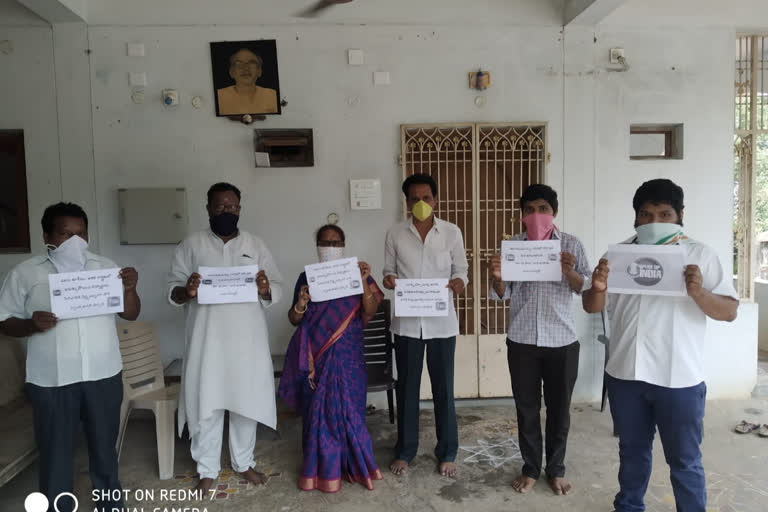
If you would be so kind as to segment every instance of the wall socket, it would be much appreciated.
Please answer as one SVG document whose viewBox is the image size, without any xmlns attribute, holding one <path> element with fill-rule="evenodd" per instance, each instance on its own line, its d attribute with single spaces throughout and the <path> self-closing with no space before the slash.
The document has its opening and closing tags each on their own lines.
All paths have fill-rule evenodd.
<svg viewBox="0 0 768 512">
<path fill-rule="evenodd" d="M 620 64 L 620 58 L 624 58 L 624 49 L 622 48 L 611 48 L 610 51 L 610 63 L 613 64 Z"/>
</svg>

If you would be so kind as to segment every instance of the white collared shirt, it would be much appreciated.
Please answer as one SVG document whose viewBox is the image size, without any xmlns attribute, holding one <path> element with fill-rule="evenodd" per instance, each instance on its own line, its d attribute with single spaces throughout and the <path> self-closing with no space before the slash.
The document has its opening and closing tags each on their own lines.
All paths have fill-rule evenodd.
<svg viewBox="0 0 768 512">
<path fill-rule="evenodd" d="M 42 333 L 35 333 L 27 338 L 26 382 L 45 387 L 64 386 L 73 383 L 98 380 L 114 376 L 123 369 L 114 314 L 75 319 L 59 320 L 54 328 Z M 7 276 L 0 291 L 0 322 L 12 318 L 29 319 L 35 311 L 51 311 L 48 275 L 58 272 L 46 254 L 31 258 L 14 267 Z M 88 252 L 84 270 L 119 268 L 116 264 L 108 259 Z"/>
<path fill-rule="evenodd" d="M 468 264 L 461 231 L 456 225 L 434 217 L 434 222 L 424 241 L 410 219 L 393 226 L 387 233 L 385 244 L 384 276 L 392 275 L 403 279 L 436 278 L 454 279 L 460 278 L 468 285 Z M 392 332 L 398 335 L 426 339 L 454 337 L 459 334 L 459 326 L 452 298 L 452 291 L 448 290 L 450 295 L 448 316 L 444 317 L 403 318 L 394 317 L 392 323 Z"/>
<path fill-rule="evenodd" d="M 643 381 L 655 385 L 672 388 L 680 388 L 694 386 L 704 381 L 703 360 L 707 317 L 690 297 L 674 297 L 607 293 L 607 312 L 610 320 L 609 357 L 606 369 L 607 373 L 618 379 Z M 725 272 L 714 250 L 699 242 L 686 238 L 679 243 L 687 249 L 686 264 L 694 264 L 700 267 L 703 278 L 703 287 L 714 294 L 739 299 L 733 286 L 730 273 Z"/>
</svg>

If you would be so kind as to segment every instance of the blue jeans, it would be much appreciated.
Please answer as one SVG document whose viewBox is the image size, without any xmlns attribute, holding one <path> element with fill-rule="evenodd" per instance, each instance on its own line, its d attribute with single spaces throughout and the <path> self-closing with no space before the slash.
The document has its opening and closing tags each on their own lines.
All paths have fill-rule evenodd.
<svg viewBox="0 0 768 512">
<path fill-rule="evenodd" d="M 606 375 L 610 406 L 615 428 L 619 436 L 620 469 L 618 475 L 620 490 L 614 501 L 615 512 L 642 512 L 646 509 L 643 500 L 649 481 L 652 468 L 652 448 L 655 431 L 657 427 L 670 473 L 676 504 L 676 512 L 705 512 L 706 506 L 705 478 L 700 447 L 705 407 L 706 387 L 704 382 L 688 388 L 667 388 L 639 381 L 620 380 Z"/>
</svg>

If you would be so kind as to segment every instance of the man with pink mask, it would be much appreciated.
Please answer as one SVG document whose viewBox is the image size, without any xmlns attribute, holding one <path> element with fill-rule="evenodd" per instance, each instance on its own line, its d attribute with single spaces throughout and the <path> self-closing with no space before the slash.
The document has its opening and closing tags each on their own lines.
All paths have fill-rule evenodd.
<svg viewBox="0 0 768 512">
<path fill-rule="evenodd" d="M 515 240 L 561 240 L 561 251 L 562 280 L 554 282 L 503 282 L 501 275 L 501 260 L 499 255 L 493 256 L 491 264 L 492 278 L 490 295 L 493 300 L 510 300 L 507 347 L 512 388 L 517 412 L 520 448 L 524 463 L 521 474 L 512 483 L 516 492 L 525 493 L 532 489 L 540 475 L 542 463 L 542 440 L 540 416 L 542 383 L 547 411 L 546 426 L 546 475 L 551 488 L 556 495 L 569 494 L 572 485 L 565 479 L 564 459 L 570 423 L 570 402 L 578 371 L 579 349 L 572 312 L 572 295 L 580 292 L 591 270 L 584 249 L 578 238 L 558 230 L 553 221 L 558 211 L 557 193 L 549 186 L 542 184 L 532 184 L 524 191 L 520 199 L 525 229 Z"/>
</svg>

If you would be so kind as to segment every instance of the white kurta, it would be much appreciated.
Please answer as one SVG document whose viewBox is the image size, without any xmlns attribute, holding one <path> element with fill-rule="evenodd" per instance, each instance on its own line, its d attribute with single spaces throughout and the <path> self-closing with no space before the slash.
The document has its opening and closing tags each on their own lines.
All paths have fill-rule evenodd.
<svg viewBox="0 0 768 512">
<path fill-rule="evenodd" d="M 241 230 L 238 236 L 225 244 L 210 229 L 190 235 L 177 246 L 168 280 L 168 297 L 171 304 L 176 305 L 169 297 L 176 286 L 185 286 L 190 275 L 202 266 L 226 267 L 258 264 L 260 270 L 264 270 L 270 282 L 272 300 L 255 303 L 202 305 L 193 300 L 186 305 L 186 343 L 178 417 L 179 436 L 186 422 L 192 437 L 198 433 L 201 421 L 211 416 L 215 410 L 229 410 L 273 428 L 276 424 L 276 413 L 273 370 L 264 309 L 278 302 L 282 295 L 282 278 L 270 253 L 261 239 Z"/>
</svg>

